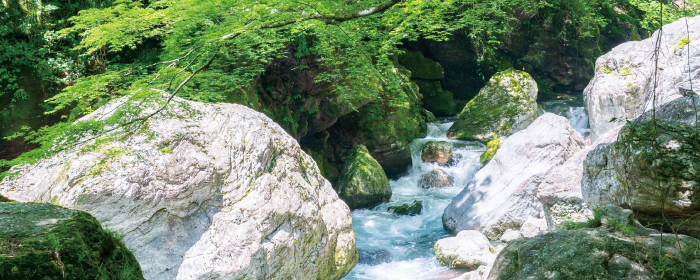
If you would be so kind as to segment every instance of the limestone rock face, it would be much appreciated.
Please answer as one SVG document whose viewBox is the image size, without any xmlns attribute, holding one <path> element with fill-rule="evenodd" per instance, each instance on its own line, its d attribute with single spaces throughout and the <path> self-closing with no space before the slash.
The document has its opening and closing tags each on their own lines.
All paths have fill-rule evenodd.
<svg viewBox="0 0 700 280">
<path fill-rule="evenodd" d="M 543 210 L 542 205 L 537 198 L 537 190 L 544 177 L 549 171 L 565 162 L 584 147 L 583 138 L 569 125 L 567 118 L 548 113 L 543 115 L 526 129 L 517 133 L 506 139 L 492 160 L 478 172 L 464 190 L 457 195 L 445 210 L 442 219 L 445 228 L 453 232 L 464 230 L 476 230 L 483 233 L 492 240 L 497 240 L 502 233 L 509 229 L 518 229 L 529 217 L 539 216 Z"/>
<path fill-rule="evenodd" d="M 606 133 L 591 145 L 586 147 L 577 153 L 562 165 L 555 168 L 549 172 L 539 187 L 537 195 L 544 208 L 547 221 L 549 227 L 556 228 L 567 222 L 584 222 L 593 217 L 593 213 L 588 204 L 584 201 L 582 191 L 582 182 L 584 165 L 584 161 L 589 152 L 594 149 L 599 145 L 605 143 L 610 143 L 616 141 L 621 126 Z"/>
<path fill-rule="evenodd" d="M 657 106 L 683 96 L 680 88 L 691 89 L 690 79 L 692 78 L 692 88 L 700 91 L 700 39 L 700 29 L 693 27 L 700 24 L 700 16 L 687 19 L 690 33 L 686 32 L 686 19 L 681 19 L 668 25 L 663 26 L 663 33 L 657 31 L 649 39 L 624 43 L 616 47 L 611 51 L 597 59 L 595 66 L 595 76 L 584 91 L 587 112 L 590 117 L 591 137 L 593 143 L 605 132 L 625 123 L 625 120 L 631 120 L 652 108 L 654 103 L 649 100 L 654 90 L 653 76 L 657 74 L 656 98 Z M 652 55 L 655 49 L 655 45 L 661 33 L 660 53 L 658 61 L 658 71 L 655 71 L 655 59 Z M 614 117 L 618 121 L 610 122 Z"/>
<path fill-rule="evenodd" d="M 475 140 L 486 143 L 500 136 L 507 137 L 527 127 L 538 117 L 536 100 L 538 92 L 537 83 L 529 74 L 518 70 L 511 69 L 498 73 L 493 76 L 485 87 L 481 89 L 478 95 L 468 103 L 459 115 L 458 119 L 448 131 L 447 136 L 452 139 Z"/>
<path fill-rule="evenodd" d="M 586 279 L 660 279 L 661 277 L 648 269 L 648 265 L 673 255 L 674 275 L 698 275 L 700 266 L 698 255 L 681 253 L 679 248 L 690 248 L 699 242 L 692 237 L 680 235 L 672 241 L 664 241 L 670 239 L 668 234 L 663 236 L 664 244 L 660 254 L 659 249 L 662 237 L 657 232 L 642 236 L 627 237 L 617 232 L 610 232 L 605 229 L 580 229 L 578 230 L 561 230 L 530 238 L 517 239 L 509 243 L 500 253 L 487 279 L 492 280 L 555 279 L 581 280 Z"/>
<path fill-rule="evenodd" d="M 469 270 L 474 270 L 483 265 L 487 265 L 493 262 L 496 257 L 495 250 L 491 245 L 488 239 L 481 232 L 470 230 L 458 232 L 457 237 L 451 237 L 438 240 L 435 244 L 435 254 L 441 264 L 449 266 L 451 268 L 461 268 Z"/>
<path fill-rule="evenodd" d="M 449 142 L 441 141 L 433 141 L 427 143 L 424 147 L 422 151 L 421 158 L 423 162 L 430 163 L 436 162 L 440 165 L 445 165 L 452 157 L 452 147 Z"/>
<path fill-rule="evenodd" d="M 340 200 L 328 181 L 322 177 L 316 164 L 282 128 L 264 115 L 244 106 L 229 104 L 207 104 L 174 98 L 168 110 L 152 117 L 143 127 L 143 133 L 126 134 L 118 141 L 108 141 L 96 147 L 88 147 L 89 142 L 34 164 L 14 167 L 13 175 L 0 182 L 0 193 L 13 200 L 49 202 L 89 212 L 105 226 L 125 235 L 124 242 L 133 251 L 143 270 L 145 279 L 220 279 L 311 278 L 340 279 L 353 268 L 358 259 L 348 206 Z M 135 103 L 125 98 L 101 108 L 82 120 L 105 119 L 117 109 L 134 106 L 153 107 Z M 146 109 L 143 114 L 150 114 L 155 109 Z M 121 132 L 117 129 L 104 137 Z"/>
<path fill-rule="evenodd" d="M 446 172 L 439 169 L 437 169 L 422 175 L 419 180 L 418 185 L 422 188 L 426 189 L 435 188 L 444 188 L 452 186 L 454 182 L 454 178 Z"/>
<path fill-rule="evenodd" d="M 368 208 L 373 207 L 384 202 L 388 202 L 391 197 L 392 193 L 389 181 L 381 166 L 369 153 L 367 149 L 364 145 L 357 145 L 352 154 L 347 160 L 337 184 L 337 188 L 340 198 L 344 200 L 351 209 Z"/>
<path fill-rule="evenodd" d="M 102 227 L 98 221 L 88 213 L 43 203 L 0 203 L 0 278 L 5 279 L 103 279 L 103 275 L 120 275 L 126 279 L 143 279 L 142 272 L 137 260 L 125 245 Z"/>
<path fill-rule="evenodd" d="M 699 220 L 693 215 L 700 213 L 700 156 L 696 147 L 697 133 L 696 121 L 700 114 L 696 114 L 695 108 L 700 108 L 700 96 L 679 98 L 656 108 L 656 122 L 652 121 L 652 111 L 645 113 L 636 120 L 624 126 L 621 131 L 618 142 L 600 145 L 588 154 L 584 164 L 584 173 L 582 187 L 583 198 L 590 206 L 600 208 L 609 204 L 635 210 L 640 214 L 636 217 L 643 223 L 663 223 L 662 212 L 666 214 L 666 221 L 670 222 L 679 232 L 694 236 L 700 236 Z M 657 153 L 651 145 L 652 136 L 655 143 L 658 143 Z M 659 134 L 649 133 L 658 128 Z"/>
</svg>

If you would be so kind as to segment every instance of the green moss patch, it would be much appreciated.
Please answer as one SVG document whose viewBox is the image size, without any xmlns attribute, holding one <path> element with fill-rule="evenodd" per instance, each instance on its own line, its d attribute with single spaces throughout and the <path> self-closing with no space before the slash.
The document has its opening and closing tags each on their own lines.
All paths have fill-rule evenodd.
<svg viewBox="0 0 700 280">
<path fill-rule="evenodd" d="M 460 114 L 458 119 L 448 131 L 448 136 L 452 139 L 475 140 L 486 143 L 501 136 L 507 137 L 525 128 L 537 118 L 537 87 L 536 83 L 529 74 L 521 71 L 510 69 L 494 75 L 486 86 L 480 92 L 477 96 L 468 103 Z"/>
<path fill-rule="evenodd" d="M 497 151 L 501 146 L 501 139 L 497 138 L 492 140 L 487 143 L 487 149 L 480 157 L 480 161 L 482 165 L 486 165 L 495 155 Z"/>
<path fill-rule="evenodd" d="M 420 92 L 423 96 L 423 108 L 431 112 L 435 115 L 441 117 L 456 115 L 457 113 L 455 104 L 452 93 L 442 89 L 440 81 L 419 81 L 415 81 L 419 87 Z"/>
<path fill-rule="evenodd" d="M 31 279 L 78 279 L 82 280 L 109 279 L 124 279 L 133 280 L 144 279 L 139 264 L 129 249 L 110 232 L 104 230 L 96 219 L 86 212 L 72 210 L 49 204 L 29 203 L 0 203 L 0 279 L 14 279 L 18 280 Z"/>
</svg>

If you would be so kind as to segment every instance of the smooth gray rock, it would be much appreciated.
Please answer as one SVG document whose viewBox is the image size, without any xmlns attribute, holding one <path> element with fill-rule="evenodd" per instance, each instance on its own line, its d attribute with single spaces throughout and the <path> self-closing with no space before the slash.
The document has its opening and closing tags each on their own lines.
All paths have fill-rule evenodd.
<svg viewBox="0 0 700 280">
<path fill-rule="evenodd" d="M 543 210 L 541 202 L 537 199 L 537 190 L 544 177 L 555 167 L 561 165 L 584 147 L 582 136 L 572 128 L 566 118 L 549 113 L 540 117 L 530 126 L 505 140 L 493 159 L 477 173 L 467 187 L 455 197 L 445 210 L 442 218 L 444 227 L 451 232 L 458 232 L 464 230 L 476 230 L 483 233 L 492 240 L 498 240 L 501 234 L 508 229 L 518 229 L 530 216 L 539 216 Z"/>
<path fill-rule="evenodd" d="M 615 47 L 611 51 L 597 59 L 595 66 L 595 76 L 584 91 L 587 112 L 590 118 L 591 137 L 593 143 L 605 132 L 624 124 L 626 120 L 632 120 L 654 107 L 650 97 L 656 92 L 656 106 L 673 100 L 683 96 L 679 88 L 691 89 L 690 79 L 692 78 L 692 87 L 697 93 L 700 89 L 700 16 L 687 19 L 690 33 L 686 32 L 686 19 L 684 18 L 663 26 L 663 32 L 657 31 L 649 38 L 645 40 L 628 42 Z M 655 68 L 655 59 L 654 55 L 655 45 L 661 33 L 660 53 L 658 61 L 658 68 Z M 654 92 L 653 75 L 656 74 L 658 83 Z M 682 42 L 689 37 L 689 43 Z M 614 117 L 616 121 L 610 122 Z"/>
<path fill-rule="evenodd" d="M 14 200 L 47 202 L 89 212 L 105 226 L 125 235 L 124 242 L 131 249 L 141 265 L 146 279 L 294 279 L 340 279 L 353 268 L 358 258 L 349 207 L 340 200 L 328 181 L 322 177 L 313 159 L 302 151 L 298 143 L 278 125 L 266 116 L 244 106 L 229 104 L 208 104 L 188 101 L 175 97 L 166 111 L 153 117 L 143 125 L 143 133 L 128 133 L 118 141 L 110 141 L 89 149 L 90 141 L 34 164 L 13 167 L 11 175 L 0 182 L 0 193 Z M 135 104 L 124 98 L 99 109 L 81 120 L 105 119 L 120 107 L 139 106 L 146 109 L 142 114 L 153 113 L 153 104 Z M 116 129 L 104 137 L 122 132 Z"/>
</svg>

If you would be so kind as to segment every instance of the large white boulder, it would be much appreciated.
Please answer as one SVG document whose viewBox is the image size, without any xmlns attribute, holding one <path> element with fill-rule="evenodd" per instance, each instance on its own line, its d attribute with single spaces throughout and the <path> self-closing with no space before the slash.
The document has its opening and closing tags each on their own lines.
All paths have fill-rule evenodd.
<svg viewBox="0 0 700 280">
<path fill-rule="evenodd" d="M 653 108 L 652 93 L 656 92 L 656 106 L 681 97 L 682 93 L 679 88 L 690 89 L 692 80 L 692 88 L 696 91 L 700 90 L 700 16 L 690 18 L 682 18 L 675 22 L 663 26 L 663 32 L 657 31 L 648 40 L 629 42 L 620 45 L 598 59 L 595 66 L 595 76 L 584 91 L 587 112 L 590 117 L 591 139 L 593 143 L 607 131 L 624 124 L 625 120 L 631 120 Z M 660 52 L 658 58 L 658 67 L 656 67 L 655 47 L 660 35 Z M 655 74 L 657 78 L 656 88 L 653 79 Z M 610 122 L 615 117 L 616 121 Z M 687 33 L 686 23 L 689 29 Z"/>
<path fill-rule="evenodd" d="M 86 211 L 93 215 L 105 226 L 125 235 L 124 242 L 131 249 L 141 265 L 146 279 L 336 279 L 348 274 L 358 260 L 348 206 L 340 200 L 328 181 L 322 177 L 313 159 L 302 151 L 297 142 L 269 118 L 244 106 L 229 104 L 206 104 L 175 98 L 168 109 L 153 117 L 136 132 L 111 131 L 99 139 L 122 133 L 121 137 L 90 147 L 96 141 L 87 141 L 72 149 L 30 165 L 18 166 L 12 169 L 13 175 L 0 182 L 0 193 L 17 201 L 50 202 L 62 206 Z M 112 114 L 125 99 L 91 113 L 84 119 L 103 119 Z M 132 101 L 127 101 L 123 107 L 135 105 Z"/>
<path fill-rule="evenodd" d="M 552 228 L 556 228 L 567 222 L 584 222 L 593 217 L 593 213 L 588 204 L 583 200 L 582 185 L 584 162 L 589 152 L 601 144 L 615 142 L 622 126 L 607 132 L 594 143 L 578 152 L 563 164 L 555 168 L 547 174 L 543 181 L 540 185 L 537 194 L 540 201 L 543 205 L 548 226 Z"/>
<path fill-rule="evenodd" d="M 448 231 L 476 230 L 482 232 L 491 240 L 497 240 L 502 233 L 509 229 L 518 229 L 529 218 L 533 216 L 541 218 L 542 205 L 537 196 L 538 188 L 544 177 L 554 168 L 562 164 L 585 146 L 582 136 L 572 128 L 566 118 L 549 113 L 541 116 L 527 128 L 509 137 L 488 164 L 478 172 L 464 190 L 454 198 L 443 214 L 443 224 Z"/>
</svg>

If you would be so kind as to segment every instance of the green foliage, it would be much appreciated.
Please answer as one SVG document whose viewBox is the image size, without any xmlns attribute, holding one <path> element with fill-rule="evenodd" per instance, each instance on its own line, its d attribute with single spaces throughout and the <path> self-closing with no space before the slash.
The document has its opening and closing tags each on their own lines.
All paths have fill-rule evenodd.
<svg viewBox="0 0 700 280">
<path fill-rule="evenodd" d="M 700 14 L 700 0 L 691 0 L 675 1 L 659 0 L 630 0 L 630 2 L 641 10 L 645 12 L 645 17 L 642 19 L 641 24 L 642 28 L 651 31 L 658 29 L 661 26 L 678 20 L 679 18 L 692 16 Z"/>
</svg>

